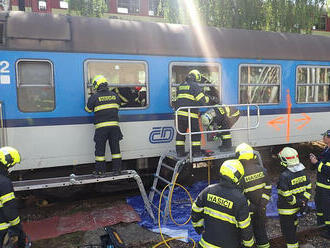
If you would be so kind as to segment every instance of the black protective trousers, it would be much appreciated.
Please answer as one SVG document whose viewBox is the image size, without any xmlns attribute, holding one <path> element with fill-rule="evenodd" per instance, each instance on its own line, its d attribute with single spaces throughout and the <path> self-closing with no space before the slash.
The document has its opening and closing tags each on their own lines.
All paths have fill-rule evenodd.
<svg viewBox="0 0 330 248">
<path fill-rule="evenodd" d="M 94 138 L 95 144 L 95 168 L 97 172 L 102 172 L 102 173 L 106 172 L 106 166 L 105 155 L 106 143 L 108 140 L 112 156 L 112 170 L 117 171 L 121 170 L 121 157 L 119 141 L 122 139 L 122 134 L 119 126 L 110 126 L 106 127 L 99 128 L 95 130 Z"/>
<path fill-rule="evenodd" d="M 329 232 L 330 230 L 330 189 L 323 188 L 318 186 L 316 186 L 315 203 L 316 203 L 317 215 L 318 224 L 325 224 L 328 226 Z"/>
<path fill-rule="evenodd" d="M 266 218 L 265 211 L 263 211 L 259 209 L 256 207 L 254 207 L 251 217 L 251 222 L 253 229 L 254 235 L 256 240 L 256 244 L 260 246 L 265 247 L 271 247 L 267 245 L 270 243 L 269 242 L 267 235 L 265 224 Z"/>
<path fill-rule="evenodd" d="M 179 115 L 178 118 L 178 130 L 182 133 L 186 133 L 188 128 L 188 117 Z M 184 152 L 185 150 L 185 136 L 178 133 L 177 132 L 176 141 L 176 151 L 179 152 Z M 201 135 L 199 134 L 196 134 L 192 135 L 192 150 L 193 152 L 200 151 L 200 145 Z M 199 119 L 197 118 L 191 118 L 191 132 L 200 132 L 199 123 Z"/>
<path fill-rule="evenodd" d="M 281 231 L 284 237 L 287 244 L 291 244 L 292 245 L 297 243 L 298 241 L 296 235 L 296 233 L 298 222 L 297 214 L 293 214 L 291 215 L 279 215 L 280 219 L 280 223 Z"/>
</svg>

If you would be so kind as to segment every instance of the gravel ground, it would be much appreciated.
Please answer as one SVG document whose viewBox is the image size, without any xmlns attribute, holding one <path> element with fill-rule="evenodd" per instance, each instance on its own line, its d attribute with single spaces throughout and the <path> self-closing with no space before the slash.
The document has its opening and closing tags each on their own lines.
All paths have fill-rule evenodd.
<svg viewBox="0 0 330 248">
<path fill-rule="evenodd" d="M 55 204 L 42 207 L 34 206 L 37 200 L 40 204 L 40 199 L 34 199 L 29 198 L 26 202 L 27 208 L 21 209 L 21 216 L 24 221 L 29 220 L 35 220 L 56 215 L 67 215 L 78 211 L 87 210 L 95 208 L 103 208 L 109 206 L 109 204 L 116 204 L 117 201 L 123 201 L 123 195 L 117 197 L 112 196 L 93 199 L 92 201 L 83 201 L 63 202 L 61 205 Z M 100 235 L 104 234 L 103 228 L 91 231 L 71 233 L 72 234 L 63 235 L 54 239 L 37 241 L 33 243 L 33 248 L 57 248 L 61 247 L 65 248 L 88 247 L 87 244 L 98 244 Z M 149 231 L 141 227 L 136 223 L 121 223 L 113 226 L 125 242 L 128 248 L 149 248 L 161 241 L 160 235 Z M 304 143 L 293 147 L 298 150 L 301 162 L 306 165 L 306 172 L 313 182 L 315 182 L 316 172 L 309 170 L 308 154 L 311 152 L 317 154 L 321 151 L 322 143 Z M 281 148 L 278 147 L 271 152 L 262 148 L 258 149 L 262 156 L 265 166 L 270 174 L 273 184 L 277 183 L 279 172 L 278 162 L 275 155 Z M 279 221 L 277 218 L 268 218 L 267 223 L 267 231 L 270 238 L 276 237 L 281 235 Z M 316 222 L 316 217 L 314 211 L 299 219 L 298 231 L 315 226 Z M 330 248 L 330 241 L 317 236 L 309 239 L 308 242 L 311 246 L 306 247 L 325 248 Z M 192 244 L 187 244 L 180 241 L 169 241 L 171 247 L 181 248 L 192 247 Z M 128 193 L 128 196 L 136 194 L 138 191 Z M 160 247 L 166 247 L 164 245 Z"/>
</svg>

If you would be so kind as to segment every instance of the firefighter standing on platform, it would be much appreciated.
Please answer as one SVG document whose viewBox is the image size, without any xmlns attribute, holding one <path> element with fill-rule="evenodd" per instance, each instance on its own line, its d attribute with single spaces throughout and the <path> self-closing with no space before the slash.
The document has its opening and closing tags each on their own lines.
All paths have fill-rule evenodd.
<svg viewBox="0 0 330 248">
<path fill-rule="evenodd" d="M 108 89 L 107 79 L 102 75 L 98 75 L 93 78 L 92 83 L 96 93 L 89 98 L 85 109 L 88 113 L 94 111 L 95 117 L 94 116 L 95 132 L 94 138 L 95 144 L 95 174 L 100 175 L 104 174 L 106 170 L 105 149 L 107 140 L 109 141 L 110 148 L 112 156 L 112 169 L 116 175 L 120 174 L 121 168 L 121 156 L 119 142 L 123 137 L 119 125 L 118 111 L 120 104 L 120 100 L 118 95 Z"/>
<path fill-rule="evenodd" d="M 193 70 L 188 73 L 184 83 L 181 83 L 178 87 L 177 95 L 177 99 L 174 104 L 176 110 L 180 107 L 199 106 L 206 105 L 209 101 L 209 97 L 205 96 L 201 88 L 198 84 L 201 80 L 201 73 L 197 70 Z M 178 112 L 178 128 L 179 132 L 184 133 L 187 131 L 189 118 L 188 115 L 188 109 L 184 109 L 179 111 Z M 199 110 L 196 108 L 190 110 L 191 132 L 200 132 L 199 123 Z M 185 156 L 185 136 L 177 133 L 176 140 L 176 152 L 179 157 Z M 201 134 L 193 134 L 192 137 L 192 148 L 193 156 L 201 156 L 201 148 L 200 150 L 201 142 Z"/>
<path fill-rule="evenodd" d="M 286 240 L 287 248 L 298 248 L 299 244 L 296 237 L 296 231 L 298 223 L 297 212 L 305 212 L 307 205 L 307 203 L 311 196 L 310 192 L 312 187 L 311 183 L 304 170 L 305 169 L 304 165 L 300 163 L 297 152 L 294 148 L 286 147 L 279 152 L 278 156 L 284 169 L 280 175 L 277 187 L 278 191 L 278 200 L 277 205 L 280 218 L 280 224 L 282 233 Z"/>
<path fill-rule="evenodd" d="M 6 243 L 5 236 L 7 233 L 9 238 L 7 242 L 11 242 L 16 247 L 21 248 L 25 247 L 25 240 L 26 236 L 22 229 L 22 227 L 18 213 L 17 205 L 12 183 L 9 178 L 9 174 L 8 169 L 14 166 L 15 164 L 20 162 L 20 156 L 19 152 L 15 149 L 11 147 L 2 147 L 0 150 L 0 213 L 0 248 Z"/>
<path fill-rule="evenodd" d="M 241 191 L 238 185 L 244 174 L 244 169 L 241 163 L 237 160 L 227 160 L 220 166 L 220 182 L 216 184 L 210 185 L 203 190 L 198 196 L 192 206 L 192 212 L 191 216 L 192 224 L 197 233 L 202 235 L 201 239 L 199 242 L 199 247 L 208 248 L 217 248 L 224 247 L 229 248 L 250 247 L 254 247 L 253 231 L 250 223 L 251 221 L 249 213 L 248 203 L 246 198 Z"/>
<path fill-rule="evenodd" d="M 311 163 L 313 164 L 312 168 L 317 170 L 316 192 L 315 196 L 315 200 L 317 211 L 317 221 L 319 225 L 324 224 L 326 225 L 326 229 L 325 233 L 320 234 L 325 238 L 330 239 L 330 179 L 330 130 L 328 130 L 323 134 L 323 142 L 327 145 L 323 151 L 318 158 L 313 154 L 311 152 L 310 157 Z"/>
<path fill-rule="evenodd" d="M 243 143 L 236 147 L 237 159 L 242 163 L 245 172 L 242 181 L 242 187 L 245 195 L 250 202 L 251 223 L 252 223 L 255 238 L 256 242 L 258 248 L 269 248 L 270 246 L 265 226 L 266 214 L 266 206 L 271 196 L 271 184 L 269 179 L 267 175 L 266 169 L 261 166 L 257 160 L 252 147 L 247 144 Z"/>
<path fill-rule="evenodd" d="M 236 107 L 223 105 L 223 106 L 212 108 L 202 115 L 202 121 L 204 126 L 207 126 L 207 130 L 213 130 L 230 129 L 237 121 L 240 115 L 240 111 Z M 232 137 L 230 131 L 226 131 L 220 132 L 214 136 L 214 140 L 221 139 L 222 143 L 220 147 L 220 151 L 224 151 L 228 150 L 232 148 Z"/>
</svg>

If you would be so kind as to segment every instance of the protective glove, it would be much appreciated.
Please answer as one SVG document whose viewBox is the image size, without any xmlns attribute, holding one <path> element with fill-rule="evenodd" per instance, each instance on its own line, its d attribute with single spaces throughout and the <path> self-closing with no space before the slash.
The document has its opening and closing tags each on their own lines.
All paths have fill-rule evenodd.
<svg viewBox="0 0 330 248">
<path fill-rule="evenodd" d="M 219 141 L 220 139 L 220 137 L 216 136 L 214 136 L 213 139 L 213 141 Z"/>
</svg>

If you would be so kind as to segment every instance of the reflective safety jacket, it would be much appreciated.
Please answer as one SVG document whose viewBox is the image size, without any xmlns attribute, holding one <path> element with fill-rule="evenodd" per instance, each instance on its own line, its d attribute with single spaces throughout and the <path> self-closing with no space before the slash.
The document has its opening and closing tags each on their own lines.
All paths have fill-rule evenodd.
<svg viewBox="0 0 330 248">
<path fill-rule="evenodd" d="M 305 171 L 302 170 L 295 172 L 290 171 L 287 167 L 286 169 L 281 173 L 277 187 L 278 191 L 278 201 L 277 203 L 279 215 L 291 215 L 295 214 L 299 211 L 301 206 L 303 206 L 303 202 L 307 203 L 311 196 L 310 192 L 312 187 L 310 180 L 306 175 Z"/>
<path fill-rule="evenodd" d="M 221 179 L 220 183 L 211 185 L 205 188 L 198 196 L 192 207 L 192 224 L 198 234 L 202 234 L 202 235 L 199 245 L 204 248 L 215 248 L 219 247 L 234 248 L 241 247 L 241 243 L 245 247 L 250 247 L 254 246 L 254 242 L 252 228 L 250 224 L 251 220 L 248 207 L 247 199 L 236 185 L 228 181 Z"/>
<path fill-rule="evenodd" d="M 0 232 L 5 232 L 9 228 L 20 229 L 21 231 L 20 218 L 18 212 L 17 205 L 11 180 L 7 177 L 7 172 L 5 172 L 3 168 L 0 171 Z M 0 166 L 4 166 L 2 165 L 0 164 Z"/>
<path fill-rule="evenodd" d="M 225 106 L 214 108 L 216 114 L 214 118 L 214 122 L 217 126 L 217 129 L 225 129 L 230 128 L 236 123 L 239 118 L 240 114 L 240 112 L 236 107 L 232 106 L 227 106 L 223 105 Z"/>
<path fill-rule="evenodd" d="M 118 126 L 119 124 L 118 110 L 121 102 L 117 94 L 111 91 L 109 91 L 107 87 L 102 87 L 94 94 L 89 98 L 85 110 L 88 112 L 94 112 L 95 116 L 94 117 L 94 123 L 96 129 L 103 127 L 112 126 Z"/>
<path fill-rule="evenodd" d="M 243 189 L 245 195 L 248 199 L 255 207 L 260 208 L 265 208 L 271 196 L 271 183 L 267 173 L 266 169 L 260 166 L 257 160 L 253 159 L 249 160 L 241 159 L 240 161 L 244 168 L 245 173 L 241 181 L 241 185 Z"/>
<path fill-rule="evenodd" d="M 202 106 L 207 104 L 209 101 L 209 97 L 205 96 L 203 92 L 201 87 L 195 82 L 184 82 L 178 86 L 177 97 L 175 104 L 176 110 L 180 107 L 198 106 Z M 191 118 L 198 118 L 199 109 L 195 108 L 191 110 Z M 182 110 L 178 111 L 178 115 L 184 116 L 188 116 L 188 112 L 187 108 Z"/>
<path fill-rule="evenodd" d="M 318 162 L 312 167 L 317 169 L 317 179 L 316 186 L 322 188 L 330 190 L 330 148 L 328 147 L 326 147 L 322 153 L 320 155 L 318 159 Z"/>
</svg>

